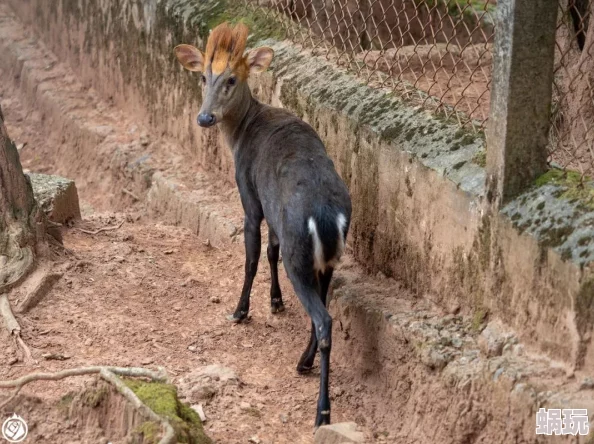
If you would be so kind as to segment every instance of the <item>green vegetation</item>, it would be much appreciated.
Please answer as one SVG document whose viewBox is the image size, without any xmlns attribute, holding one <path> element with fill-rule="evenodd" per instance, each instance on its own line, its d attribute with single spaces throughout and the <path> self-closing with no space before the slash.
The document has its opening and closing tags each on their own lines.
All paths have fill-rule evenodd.
<svg viewBox="0 0 594 444">
<path fill-rule="evenodd" d="M 475 310 L 472 317 L 471 325 L 471 329 L 473 333 L 477 334 L 482 331 L 484 322 L 489 312 L 483 307 L 478 306 Z"/>
<path fill-rule="evenodd" d="M 486 158 L 487 154 L 485 149 L 482 149 L 473 156 L 472 161 L 474 163 L 484 168 L 486 167 Z"/>
<path fill-rule="evenodd" d="M 536 186 L 541 186 L 549 184 L 559 186 L 564 188 L 559 197 L 575 202 L 579 202 L 580 205 L 590 210 L 594 210 L 594 183 L 590 177 L 582 176 L 579 172 L 553 169 L 540 176 L 536 181 Z"/>
<path fill-rule="evenodd" d="M 82 396 L 82 400 L 83 404 L 88 406 L 92 408 L 95 408 L 100 405 L 103 400 L 108 396 L 108 391 L 107 387 L 103 386 L 96 389 L 91 389 L 84 392 Z"/>
<path fill-rule="evenodd" d="M 234 1 L 221 1 L 217 9 L 217 14 L 213 14 L 206 24 L 209 30 L 226 21 L 232 24 L 242 22 L 249 28 L 250 32 L 249 40 L 257 41 L 269 38 L 273 38 L 277 40 L 283 40 L 285 33 L 281 23 L 273 17 L 271 11 L 266 11 L 260 8 L 252 6 L 247 6 Z"/>
<path fill-rule="evenodd" d="M 125 383 L 139 398 L 144 403 L 158 415 L 168 419 L 175 431 L 178 443 L 197 444 L 211 444 L 211 441 L 205 434 L 198 414 L 187 405 L 178 400 L 176 387 L 170 384 L 149 382 L 133 379 L 122 379 Z M 144 423 L 137 428 L 137 432 L 143 435 L 145 442 L 158 442 L 160 427 L 156 424 L 149 421 Z"/>
<path fill-rule="evenodd" d="M 496 6 L 487 0 L 416 0 L 417 4 L 425 4 L 429 7 L 441 6 L 447 8 L 448 13 L 452 16 L 456 17 L 462 14 L 467 18 L 473 20 L 481 16 L 486 12 L 485 16 L 490 17 L 495 11 Z"/>
</svg>

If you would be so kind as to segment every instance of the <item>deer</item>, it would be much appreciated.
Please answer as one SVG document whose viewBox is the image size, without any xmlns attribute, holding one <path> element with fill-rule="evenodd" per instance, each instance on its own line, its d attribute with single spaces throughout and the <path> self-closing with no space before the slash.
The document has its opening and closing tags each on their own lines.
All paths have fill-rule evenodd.
<svg viewBox="0 0 594 444">
<path fill-rule="evenodd" d="M 329 374 L 332 343 L 332 319 L 327 308 L 327 296 L 334 270 L 344 251 L 351 218 L 351 200 L 348 189 L 336 170 L 319 136 L 309 124 L 287 110 L 262 103 L 254 97 L 248 84 L 248 76 L 266 71 L 275 53 L 271 47 L 258 47 L 245 53 L 249 29 L 242 23 L 231 25 L 226 22 L 214 28 L 208 37 L 204 53 L 192 45 L 180 44 L 173 49 L 181 65 L 188 71 L 200 73 L 203 98 L 196 122 L 202 127 L 207 128 L 217 125 L 233 155 L 236 181 L 244 214 L 245 273 L 242 291 L 234 313 L 227 318 L 236 324 L 248 319 L 251 289 L 258 267 L 261 250 L 261 224 L 264 219 L 268 227 L 267 257 L 271 274 L 270 300 L 272 313 L 280 313 L 285 309 L 279 281 L 278 265 L 281 261 L 297 296 L 311 320 L 311 332 L 309 342 L 297 365 L 297 372 L 304 375 L 311 371 L 318 351 L 320 355 L 320 383 L 314 429 L 330 423 Z"/>
</svg>

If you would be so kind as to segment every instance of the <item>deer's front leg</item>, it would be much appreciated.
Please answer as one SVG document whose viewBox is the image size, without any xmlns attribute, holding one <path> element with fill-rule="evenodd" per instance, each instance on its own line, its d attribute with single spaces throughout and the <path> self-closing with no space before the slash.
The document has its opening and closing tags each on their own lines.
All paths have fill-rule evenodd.
<svg viewBox="0 0 594 444">
<path fill-rule="evenodd" d="M 246 257 L 245 264 L 245 275 L 243 289 L 236 309 L 233 315 L 229 315 L 228 318 L 230 321 L 238 323 L 247 318 L 249 310 L 250 296 L 252 286 L 254 278 L 257 272 L 258 264 L 261 251 L 261 233 L 260 229 L 261 219 L 253 217 L 246 216 L 244 223 L 244 236 Z"/>
</svg>

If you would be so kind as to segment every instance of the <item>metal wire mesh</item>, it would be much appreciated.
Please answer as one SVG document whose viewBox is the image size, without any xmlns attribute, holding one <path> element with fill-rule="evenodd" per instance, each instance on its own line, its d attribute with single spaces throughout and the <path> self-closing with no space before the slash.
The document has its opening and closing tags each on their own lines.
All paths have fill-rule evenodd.
<svg viewBox="0 0 594 444">
<path fill-rule="evenodd" d="M 494 12 L 496 0 L 243 0 L 247 7 L 255 7 L 268 16 L 282 23 L 287 38 L 310 49 L 347 68 L 372 86 L 385 87 L 398 91 L 400 95 L 431 108 L 437 109 L 458 119 L 460 124 L 482 129 L 488 117 L 491 68 L 491 51 L 494 29 Z"/>
<path fill-rule="evenodd" d="M 555 77 L 553 89 L 553 107 L 551 127 L 550 160 L 563 168 L 578 171 L 582 177 L 594 175 L 594 29 L 594 19 L 592 18 L 594 3 L 587 0 L 560 0 L 557 31 L 555 62 Z"/>
</svg>

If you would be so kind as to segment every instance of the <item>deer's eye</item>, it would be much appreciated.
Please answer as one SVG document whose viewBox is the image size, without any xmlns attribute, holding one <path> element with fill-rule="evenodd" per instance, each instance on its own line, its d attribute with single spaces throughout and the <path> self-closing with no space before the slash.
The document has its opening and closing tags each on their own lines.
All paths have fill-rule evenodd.
<svg viewBox="0 0 594 444">
<path fill-rule="evenodd" d="M 230 86 L 232 86 L 236 84 L 236 79 L 235 77 L 231 77 L 227 80 L 227 84 Z"/>
<path fill-rule="evenodd" d="M 206 84 L 206 78 L 203 74 L 201 77 L 201 79 L 203 84 Z"/>
</svg>

